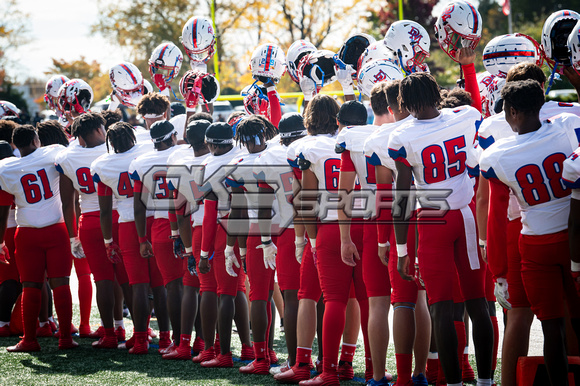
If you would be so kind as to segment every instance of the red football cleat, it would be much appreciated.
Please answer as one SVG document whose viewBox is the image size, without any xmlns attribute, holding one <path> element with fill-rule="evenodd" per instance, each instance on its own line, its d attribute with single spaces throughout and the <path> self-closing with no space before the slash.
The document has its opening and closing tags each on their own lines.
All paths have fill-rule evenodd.
<svg viewBox="0 0 580 386">
<path fill-rule="evenodd" d="M 268 359 L 264 358 L 260 358 L 262 359 L 257 359 L 253 361 L 249 364 L 245 366 L 240 367 L 239 370 L 240 373 L 245 374 L 268 375 L 270 366 Z"/>
<path fill-rule="evenodd" d="M 298 384 L 301 386 L 339 386 L 340 384 L 338 377 L 339 376 L 330 376 L 323 374 L 321 374 L 315 377 L 315 378 L 303 381 L 302 381 Z"/>
<path fill-rule="evenodd" d="M 344 381 L 352 380 L 354 377 L 354 370 L 352 364 L 348 362 L 344 362 L 338 366 L 337 371 L 339 378 L 339 380 Z"/>
<path fill-rule="evenodd" d="M 189 349 L 180 350 L 178 345 L 178 347 L 170 352 L 167 353 L 162 355 L 163 360 L 164 359 L 171 360 L 190 360 L 192 359 L 191 350 Z"/>
<path fill-rule="evenodd" d="M 251 361 L 255 359 L 255 355 L 252 347 L 245 344 L 242 344 L 241 355 L 240 359 L 243 361 L 251 360 L 249 361 Z"/>
<path fill-rule="evenodd" d="M 126 333 L 124 328 L 120 326 L 115 329 L 115 333 L 117 337 L 117 341 L 120 342 L 122 342 L 126 340 Z"/>
<path fill-rule="evenodd" d="M 0 337 L 7 337 L 11 336 L 11 332 L 10 327 L 9 325 L 4 325 L 6 326 L 0 327 Z M 52 337 L 52 334 L 51 335 Z"/>
<path fill-rule="evenodd" d="M 92 343 L 92 347 L 95 348 L 116 349 L 117 347 L 117 340 L 116 336 L 105 336 L 99 339 L 99 340 Z"/>
<path fill-rule="evenodd" d="M 65 339 L 59 339 L 58 349 L 61 350 L 73 349 L 78 347 L 80 345 L 71 338 L 67 338 L 69 339 L 63 338 Z"/>
<path fill-rule="evenodd" d="M 427 362 L 426 377 L 429 384 L 435 384 L 437 380 L 438 371 L 438 359 L 428 359 Z"/>
<path fill-rule="evenodd" d="M 136 341 L 133 347 L 128 350 L 129 354 L 140 355 L 148 354 L 149 343 L 146 339 L 144 342 L 138 342 Z"/>
<path fill-rule="evenodd" d="M 292 384 L 296 384 L 302 381 L 310 379 L 310 366 L 300 366 L 296 364 L 286 371 L 278 373 L 279 374 L 274 375 L 274 379 L 279 382 L 282 383 Z"/>
<path fill-rule="evenodd" d="M 215 358 L 209 361 L 201 362 L 201 366 L 207 368 L 232 368 L 233 366 L 233 360 L 231 352 L 227 353 L 229 354 L 224 355 L 220 354 Z"/>
<path fill-rule="evenodd" d="M 193 348 L 192 349 L 194 353 L 198 354 L 204 350 L 205 344 L 204 340 L 200 337 L 196 337 L 193 344 Z"/>
<path fill-rule="evenodd" d="M 149 327 L 148 330 L 148 336 L 151 338 L 157 338 L 157 334 L 152 330 L 153 329 Z"/>
<path fill-rule="evenodd" d="M 41 350 L 40 345 L 39 345 L 37 340 L 29 341 L 25 341 L 23 338 L 20 342 L 13 346 L 10 346 L 5 349 L 9 352 L 32 352 L 39 351 Z"/>
<path fill-rule="evenodd" d="M 167 354 L 173 351 L 175 351 L 178 346 L 176 346 L 174 342 L 171 342 L 169 346 L 165 348 L 159 348 L 158 351 L 161 355 Z"/>
<path fill-rule="evenodd" d="M 475 376 L 474 371 L 471 365 L 470 366 L 469 358 L 468 354 L 463 354 L 462 369 L 462 377 L 463 382 L 471 382 L 475 380 Z"/>
<path fill-rule="evenodd" d="M 53 333 L 49 323 L 46 323 L 44 326 L 40 327 L 37 328 L 36 332 L 36 336 L 39 337 L 52 337 L 53 335 Z"/>
<path fill-rule="evenodd" d="M 168 331 L 161 331 L 159 335 L 159 341 L 158 346 L 159 344 L 159 349 L 163 349 L 167 348 L 173 343 L 170 338 L 170 332 Z"/>
<path fill-rule="evenodd" d="M 135 343 L 135 335 L 133 335 L 130 339 L 123 343 L 118 344 L 117 348 L 120 349 L 129 349 L 133 347 Z"/>
<path fill-rule="evenodd" d="M 274 350 L 270 349 L 269 350 L 269 356 L 270 362 L 271 364 L 275 364 L 278 363 L 278 358 Z"/>
<path fill-rule="evenodd" d="M 215 358 L 216 356 L 214 347 L 210 347 L 210 348 L 206 350 L 202 350 L 198 355 L 192 358 L 192 362 L 196 363 L 200 363 L 204 362 L 209 361 Z"/>
<path fill-rule="evenodd" d="M 105 330 L 103 326 L 99 326 L 97 330 L 91 332 L 88 336 L 89 338 L 98 339 L 103 338 L 105 335 Z"/>
<path fill-rule="evenodd" d="M 80 325 L 78 331 L 79 337 L 83 338 L 87 338 L 90 337 L 92 331 L 91 330 L 90 325 Z M 75 334 L 74 333 L 71 328 L 71 334 Z"/>
</svg>

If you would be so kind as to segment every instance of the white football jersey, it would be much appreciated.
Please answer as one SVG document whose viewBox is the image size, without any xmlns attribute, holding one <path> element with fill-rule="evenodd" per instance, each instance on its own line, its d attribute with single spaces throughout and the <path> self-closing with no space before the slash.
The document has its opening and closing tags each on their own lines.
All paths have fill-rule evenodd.
<svg viewBox="0 0 580 386">
<path fill-rule="evenodd" d="M 297 148 L 299 163 L 306 161 L 310 163 L 309 168 L 315 175 L 318 180 L 318 191 L 338 191 L 341 158 L 340 160 L 340 155 L 335 152 L 336 136 L 328 134 L 321 135 L 312 136 L 307 140 L 303 141 Z M 336 209 L 329 209 L 324 213 L 318 214 L 321 221 L 325 222 L 338 220 L 338 214 Z"/>
<path fill-rule="evenodd" d="M 395 161 L 388 155 L 388 141 L 391 133 L 395 130 L 413 119 L 414 118 L 410 115 L 403 120 L 387 124 L 384 124 L 379 127 L 369 135 L 364 144 L 364 154 L 368 163 L 374 166 L 384 166 L 393 172 L 393 178 L 396 178 L 396 168 Z"/>
<path fill-rule="evenodd" d="M 16 217 L 16 213 L 15 206 L 13 203 L 13 208 L 10 209 L 7 221 L 7 228 L 12 228 L 17 226 Z"/>
<path fill-rule="evenodd" d="M 571 190 L 564 185 L 562 179 L 562 169 L 564 161 L 578 146 L 580 134 L 580 117 L 570 114 L 563 114 L 544 122 L 539 130 L 498 141 L 485 150 L 480 160 L 481 173 L 487 178 L 496 178 L 508 186 L 517 197 L 522 211 L 522 234 L 533 235 L 551 234 L 567 229 L 569 203 Z"/>
<path fill-rule="evenodd" d="M 98 212 L 99 208 L 97 190 L 97 185 L 93 180 L 91 170 L 91 164 L 100 156 L 107 153 L 106 143 L 92 148 L 87 148 L 79 146 L 75 146 L 64 150 L 58 155 L 55 162 L 57 170 L 71 180 L 74 188 L 79 194 L 79 202 L 82 213 Z"/>
<path fill-rule="evenodd" d="M 442 109 L 436 118 L 424 120 L 412 120 L 391 133 L 388 144 L 389 154 L 394 160 L 404 162 L 412 167 L 418 199 L 422 207 L 435 207 L 424 200 L 425 196 L 423 192 L 433 189 L 448 190 L 450 193 L 446 200 L 451 210 L 464 208 L 471 202 L 474 192 L 472 183 L 467 172 L 466 163 L 468 152 L 475 151 L 473 146 L 481 116 L 480 112 L 470 106 L 463 106 L 453 109 Z"/>
<path fill-rule="evenodd" d="M 168 201 L 172 199 L 171 191 L 166 177 L 168 166 L 167 162 L 170 155 L 181 147 L 174 146 L 161 151 L 155 150 L 142 154 L 132 161 L 129 167 L 129 173 L 132 179 L 137 181 L 141 181 L 143 185 L 143 191 L 141 196 L 145 201 L 147 209 L 155 211 L 154 217 L 168 219 Z"/>
<path fill-rule="evenodd" d="M 119 216 L 119 223 L 134 221 L 133 198 L 134 193 L 133 188 L 133 182 L 129 174 L 129 167 L 132 161 L 139 156 L 149 151 L 150 146 L 143 144 L 136 144 L 133 148 L 123 153 L 108 153 L 101 156 L 94 161 L 91 165 L 91 173 L 96 184 L 100 182 L 110 187 L 117 203 L 117 209 Z"/>
<path fill-rule="evenodd" d="M 364 146 L 365 140 L 379 127 L 372 125 L 364 125 L 360 126 L 344 127 L 338 134 L 336 142 L 337 146 L 350 152 L 350 157 L 355 167 L 355 170 L 358 178 L 357 181 L 360 185 L 362 189 L 369 190 L 376 190 L 376 177 L 374 167 L 372 164 L 368 164 L 364 154 Z"/>
<path fill-rule="evenodd" d="M 136 126 L 134 127 L 135 131 L 136 142 L 142 144 L 140 143 L 147 144 L 153 144 L 150 134 L 149 130 L 141 126 Z"/>
<path fill-rule="evenodd" d="M 576 200 L 580 200 L 580 147 L 574 151 L 564 162 L 563 167 L 562 178 L 565 185 L 572 189 L 571 198 Z"/>
<path fill-rule="evenodd" d="M 299 154 L 298 149 L 302 143 L 312 140 L 313 136 L 307 135 L 293 142 L 288 146 L 287 145 L 286 150 L 287 162 L 292 168 L 299 169 L 298 163 L 298 156 Z"/>
<path fill-rule="evenodd" d="M 185 114 L 180 114 L 170 119 L 169 121 L 174 127 L 174 128 L 177 132 L 177 139 L 179 140 L 183 140 L 187 119 L 187 115 Z"/>
<path fill-rule="evenodd" d="M 14 196 L 16 207 L 16 223 L 21 227 L 43 228 L 63 221 L 62 206 L 60 198 L 59 181 L 60 175 L 55 166 L 55 161 L 58 153 L 66 148 L 61 145 L 53 145 L 36 149 L 33 153 L 21 158 L 12 157 L 4 159 L 0 164 L 0 189 Z"/>
</svg>

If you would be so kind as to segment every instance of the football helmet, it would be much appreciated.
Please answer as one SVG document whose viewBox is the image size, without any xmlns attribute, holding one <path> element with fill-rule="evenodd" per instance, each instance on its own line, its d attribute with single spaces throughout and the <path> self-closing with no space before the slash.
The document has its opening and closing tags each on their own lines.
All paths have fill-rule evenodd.
<svg viewBox="0 0 580 386">
<path fill-rule="evenodd" d="M 343 62 L 348 65 L 350 65 L 357 73 L 359 68 L 358 66 L 360 57 L 370 44 L 377 42 L 373 37 L 367 34 L 361 33 L 357 33 L 350 36 L 345 42 L 340 49 L 338 53 L 338 58 Z"/>
<path fill-rule="evenodd" d="M 256 114 L 263 115 L 267 117 L 271 116 L 270 115 L 269 108 L 269 101 L 266 88 L 255 83 L 254 84 L 247 86 L 242 90 L 241 95 L 244 96 L 244 106 L 247 113 L 251 115 Z"/>
<path fill-rule="evenodd" d="M 568 38 L 568 42 L 567 42 L 570 53 L 571 66 L 580 74 L 580 21 L 578 21 L 573 30 L 570 34 Z"/>
<path fill-rule="evenodd" d="M 435 34 L 438 40 L 440 46 L 448 55 L 452 60 L 457 61 L 456 56 L 457 52 L 460 48 L 467 47 L 475 49 L 481 37 L 482 31 L 482 19 L 477 9 L 469 2 L 460 0 L 456 0 L 449 4 L 438 18 L 435 25 Z"/>
<path fill-rule="evenodd" d="M 0 100 L 0 119 L 4 119 L 7 117 L 19 117 L 20 111 L 13 103 L 6 101 Z"/>
<path fill-rule="evenodd" d="M 264 83 L 268 82 L 268 79 L 272 79 L 276 83 L 280 81 L 286 70 L 286 59 L 283 50 L 275 44 L 262 44 L 255 49 L 250 60 L 250 69 L 254 79 L 259 80 Z"/>
<path fill-rule="evenodd" d="M 203 17 L 197 17 L 193 16 L 185 24 L 182 30 L 182 34 L 180 40 L 187 54 L 192 61 L 199 62 L 206 62 L 211 58 L 215 51 L 215 35 L 211 20 Z"/>
<path fill-rule="evenodd" d="M 357 83 L 359 91 L 366 96 L 370 98 L 371 90 L 376 83 L 399 79 L 403 79 L 404 76 L 399 66 L 391 60 L 385 59 L 381 59 L 367 63 L 361 68 L 357 77 Z"/>
<path fill-rule="evenodd" d="M 330 84 L 337 80 L 336 71 L 336 62 L 334 58 L 335 54 L 331 51 L 327 50 L 318 50 L 303 57 L 300 61 L 298 69 L 299 78 L 307 77 L 315 82 L 317 90 L 319 90 L 325 85 Z"/>
<path fill-rule="evenodd" d="M 294 82 L 299 83 L 300 80 L 298 74 L 297 75 L 298 66 L 302 57 L 312 52 L 316 51 L 316 47 L 311 43 L 305 40 L 298 40 L 293 43 L 289 48 L 286 55 L 286 61 L 288 73 L 291 78 Z"/>
<path fill-rule="evenodd" d="M 139 69 L 134 64 L 127 62 L 123 62 L 112 67 L 109 72 L 110 81 L 115 94 L 123 105 L 131 107 L 136 106 L 136 102 L 143 96 L 145 92 L 144 79 Z"/>
<path fill-rule="evenodd" d="M 58 106 L 58 92 L 61 86 L 65 83 L 70 80 L 68 77 L 61 75 L 55 75 L 48 80 L 45 86 L 45 91 L 44 100 L 48 105 L 49 109 L 54 110 L 58 115 L 60 112 Z"/>
<path fill-rule="evenodd" d="M 58 103 L 59 109 L 63 112 L 71 111 L 74 109 L 75 113 L 82 114 L 88 112 L 93 99 L 93 91 L 89 84 L 81 79 L 71 79 L 60 87 L 58 95 Z"/>
<path fill-rule="evenodd" d="M 567 66 L 571 66 L 570 55 L 567 43 L 569 36 L 580 17 L 579 13 L 569 10 L 561 10 L 551 14 L 546 20 L 543 26 L 542 32 L 541 47 L 548 63 L 552 68 L 557 63 Z"/>
<path fill-rule="evenodd" d="M 170 42 L 166 42 L 157 46 L 153 51 L 148 61 L 149 67 L 149 72 L 154 82 L 161 91 L 168 87 L 169 83 L 179 74 L 183 60 L 182 53 L 176 45 Z"/>
<path fill-rule="evenodd" d="M 491 96 L 494 91 L 497 87 L 497 77 L 491 74 L 487 71 L 477 74 L 477 79 L 482 106 L 482 114 L 484 118 L 486 118 L 494 114 L 493 108 L 490 104 Z"/>
<path fill-rule="evenodd" d="M 531 62 L 541 66 L 543 61 L 539 45 L 534 39 L 526 35 L 517 33 L 511 34 L 496 36 L 485 46 L 483 53 L 483 63 L 487 71 L 492 75 L 504 78 L 511 67 L 521 62 Z"/>
<path fill-rule="evenodd" d="M 192 108 L 196 107 L 200 100 L 205 104 L 212 103 L 216 100 L 220 92 L 220 87 L 218 82 L 213 75 L 194 70 L 190 70 L 184 74 L 179 83 L 179 87 L 181 94 L 185 99 L 186 107 L 188 108 Z"/>
<path fill-rule="evenodd" d="M 415 71 L 415 67 L 422 65 L 425 59 L 430 56 L 430 38 L 425 28 L 418 23 L 410 20 L 401 20 L 392 24 L 388 30 L 383 41 L 386 47 L 393 51 L 401 66 L 405 72 L 410 73 Z"/>
<path fill-rule="evenodd" d="M 370 44 L 361 55 L 357 67 L 359 72 L 362 67 L 368 63 L 377 60 L 384 59 L 388 59 L 398 63 L 393 51 L 387 48 L 384 42 L 381 40 Z"/>
</svg>

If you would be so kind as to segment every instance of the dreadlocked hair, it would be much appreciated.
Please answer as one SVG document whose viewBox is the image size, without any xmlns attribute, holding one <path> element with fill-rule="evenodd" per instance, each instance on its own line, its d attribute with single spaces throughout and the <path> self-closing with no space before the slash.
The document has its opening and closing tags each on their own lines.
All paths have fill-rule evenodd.
<svg viewBox="0 0 580 386">
<path fill-rule="evenodd" d="M 447 94 L 439 104 L 439 108 L 455 108 L 466 105 L 471 105 L 472 101 L 471 94 L 465 90 L 457 87 L 447 93 Z"/>
<path fill-rule="evenodd" d="M 401 80 L 400 87 L 399 103 L 402 109 L 404 108 L 411 112 L 418 112 L 431 107 L 436 108 L 439 104 L 441 97 L 438 85 L 435 79 L 431 74 L 425 73 L 414 73 Z"/>
<path fill-rule="evenodd" d="M 263 122 L 259 117 L 255 116 L 250 116 L 239 123 L 235 134 L 234 139 L 240 146 L 242 145 L 246 147 L 251 144 L 255 144 L 257 145 L 264 144 L 267 139 L 266 134 L 267 130 L 268 130 Z"/>
<path fill-rule="evenodd" d="M 133 148 L 136 142 L 135 131 L 132 125 L 128 123 L 124 122 L 117 122 L 110 126 L 107 132 L 106 137 L 107 151 L 110 152 L 109 145 L 110 144 L 114 151 L 114 153 L 123 153 Z"/>
<path fill-rule="evenodd" d="M 83 139 L 91 133 L 99 129 L 105 125 L 105 120 L 100 113 L 95 113 L 89 112 L 81 115 L 74 119 L 72 126 L 72 135 L 76 137 L 82 137 Z"/>
<path fill-rule="evenodd" d="M 278 130 L 265 116 L 256 114 L 258 115 L 254 116 L 261 120 L 265 127 L 265 140 L 269 140 L 273 138 L 277 135 L 278 135 Z"/>
<path fill-rule="evenodd" d="M 16 128 L 13 133 L 12 139 L 12 143 L 18 148 L 23 148 L 29 146 L 34 140 L 37 135 L 37 132 L 33 125 L 25 124 L 27 125 L 21 125 Z"/>
<path fill-rule="evenodd" d="M 38 123 L 36 127 L 41 146 L 47 146 L 55 144 L 59 144 L 65 146 L 65 147 L 69 145 L 69 141 L 67 136 L 63 131 L 62 127 L 57 121 L 53 120 L 49 120 L 44 122 Z"/>
<path fill-rule="evenodd" d="M 105 110 L 100 112 L 101 116 L 104 118 L 105 122 L 104 126 L 107 131 L 111 125 L 122 120 L 122 114 L 120 109 L 117 109 L 113 111 L 109 110 Z"/>
<path fill-rule="evenodd" d="M 338 130 L 337 117 L 339 110 L 339 106 L 332 96 L 324 94 L 317 94 L 308 104 L 304 112 L 304 125 L 310 135 L 327 134 L 333 134 Z"/>
</svg>

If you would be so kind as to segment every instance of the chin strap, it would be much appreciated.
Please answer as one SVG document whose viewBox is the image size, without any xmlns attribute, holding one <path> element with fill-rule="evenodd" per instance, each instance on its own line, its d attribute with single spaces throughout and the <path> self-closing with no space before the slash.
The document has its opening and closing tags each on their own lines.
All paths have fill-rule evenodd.
<svg viewBox="0 0 580 386">
<path fill-rule="evenodd" d="M 459 64 L 460 70 L 460 77 L 457 81 L 456 83 L 459 88 L 465 89 L 465 81 L 463 71 L 461 64 Z"/>
<path fill-rule="evenodd" d="M 559 78 L 559 76 L 556 72 L 558 67 L 560 63 L 557 61 L 555 61 L 554 64 L 549 80 L 548 86 L 546 90 L 545 95 L 548 95 L 549 91 L 550 91 L 553 84 L 555 78 Z"/>
</svg>

